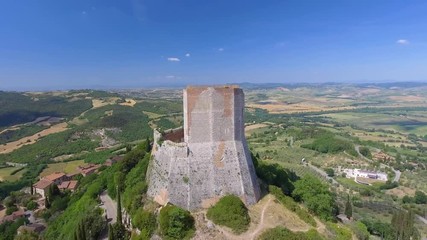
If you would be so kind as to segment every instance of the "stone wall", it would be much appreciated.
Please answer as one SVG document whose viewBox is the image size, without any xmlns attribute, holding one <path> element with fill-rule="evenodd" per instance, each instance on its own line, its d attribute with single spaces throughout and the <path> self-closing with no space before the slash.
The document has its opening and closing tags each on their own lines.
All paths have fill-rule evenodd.
<svg viewBox="0 0 427 240">
<path fill-rule="evenodd" d="M 148 176 L 149 180 L 148 195 L 161 204 L 169 202 L 190 210 L 208 207 L 214 203 L 222 196 L 229 194 L 237 195 L 247 204 L 253 204 L 257 202 L 260 196 L 260 192 L 253 164 L 244 135 L 244 123 L 243 119 L 244 101 L 244 95 L 242 90 L 235 86 L 225 86 L 221 87 L 188 87 L 184 92 L 184 142 L 176 143 L 166 140 L 159 145 L 155 146 L 156 151 L 153 151 L 153 159 L 150 164 Z M 157 131 L 155 137 L 159 138 Z"/>
</svg>

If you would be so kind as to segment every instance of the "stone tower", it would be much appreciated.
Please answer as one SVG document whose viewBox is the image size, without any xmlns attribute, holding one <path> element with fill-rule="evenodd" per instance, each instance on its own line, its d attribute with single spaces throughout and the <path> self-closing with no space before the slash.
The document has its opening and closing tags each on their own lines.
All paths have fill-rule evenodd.
<svg viewBox="0 0 427 240">
<path fill-rule="evenodd" d="M 209 207 L 225 195 L 232 194 L 238 196 L 248 205 L 256 203 L 260 196 L 260 191 L 252 160 L 247 145 L 244 133 L 244 122 L 243 118 L 244 106 L 244 95 L 242 90 L 236 86 L 222 86 L 220 87 L 188 87 L 184 91 L 184 128 L 170 130 L 162 134 L 156 131 L 154 135 L 153 159 L 150 164 L 148 175 L 149 181 L 148 195 L 161 204 L 171 203 L 189 210 Z"/>
</svg>

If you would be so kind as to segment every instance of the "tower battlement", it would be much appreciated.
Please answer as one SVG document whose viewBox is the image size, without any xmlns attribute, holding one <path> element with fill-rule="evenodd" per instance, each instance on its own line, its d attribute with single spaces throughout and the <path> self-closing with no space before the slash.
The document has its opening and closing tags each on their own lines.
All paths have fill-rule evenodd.
<svg viewBox="0 0 427 240">
<path fill-rule="evenodd" d="M 238 86 L 233 85 L 229 86 L 202 86 L 198 87 L 192 86 L 183 91 L 184 105 L 184 117 L 183 142 L 179 144 L 174 144 L 170 141 L 164 141 L 161 146 L 156 143 L 153 153 L 153 160 L 150 165 L 148 176 L 149 180 L 148 195 L 161 204 L 169 202 L 190 210 L 209 207 L 221 197 L 228 194 L 238 195 L 247 204 L 256 203 L 259 198 L 260 192 L 253 164 L 244 134 L 244 122 L 243 118 L 244 104 L 244 93 Z"/>
</svg>

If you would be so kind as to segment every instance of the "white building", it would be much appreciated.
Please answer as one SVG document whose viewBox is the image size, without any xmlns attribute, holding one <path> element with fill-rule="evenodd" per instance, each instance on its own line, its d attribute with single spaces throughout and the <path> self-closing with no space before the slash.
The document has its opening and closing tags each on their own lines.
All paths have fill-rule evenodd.
<svg viewBox="0 0 427 240">
<path fill-rule="evenodd" d="M 366 178 L 374 179 L 382 181 L 387 181 L 388 177 L 386 173 L 381 172 L 377 172 L 365 170 L 357 169 L 342 169 L 342 172 L 346 173 L 346 177 L 349 178 L 355 178 L 359 177 Z"/>
</svg>

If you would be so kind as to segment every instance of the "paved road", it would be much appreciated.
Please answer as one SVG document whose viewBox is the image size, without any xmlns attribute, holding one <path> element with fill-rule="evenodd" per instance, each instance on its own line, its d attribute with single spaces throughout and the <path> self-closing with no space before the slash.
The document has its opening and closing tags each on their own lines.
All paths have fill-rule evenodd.
<svg viewBox="0 0 427 240">
<path fill-rule="evenodd" d="M 100 196 L 100 201 L 101 199 L 102 204 L 100 207 L 105 210 L 108 223 L 111 224 L 115 223 L 117 218 L 117 206 L 116 202 L 112 200 L 109 196 L 105 190 Z M 99 237 L 99 240 L 108 240 L 108 227 L 102 231 L 102 232 Z"/>
<path fill-rule="evenodd" d="M 336 180 L 330 177 L 329 177 L 327 173 L 321 169 L 316 167 L 317 166 L 312 165 L 309 163 L 308 162 L 308 166 L 312 169 L 317 172 L 325 178 L 331 181 L 332 181 L 333 184 L 339 184 Z"/>
<path fill-rule="evenodd" d="M 416 215 L 417 218 L 422 222 L 427 225 L 427 219 L 419 215 Z"/>
<path fill-rule="evenodd" d="M 111 224 L 115 223 L 117 219 L 117 206 L 116 202 L 111 199 L 108 194 L 104 191 L 100 196 L 100 201 L 101 199 L 102 204 L 100 207 L 106 210 L 107 218 Z"/>
</svg>

